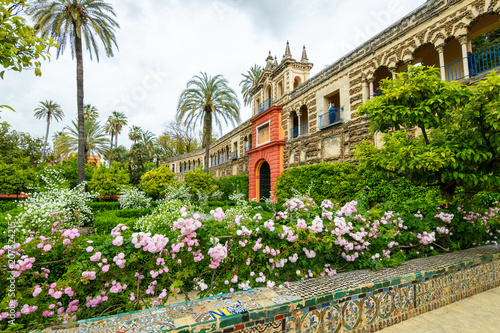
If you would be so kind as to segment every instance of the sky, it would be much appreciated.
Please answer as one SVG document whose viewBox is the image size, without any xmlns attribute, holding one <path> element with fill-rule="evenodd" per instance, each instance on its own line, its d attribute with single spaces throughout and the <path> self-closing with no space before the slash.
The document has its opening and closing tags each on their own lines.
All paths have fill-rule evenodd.
<svg viewBox="0 0 500 333">
<path fill-rule="evenodd" d="M 309 61 L 313 63 L 312 76 L 333 63 L 381 31 L 423 4 L 426 0 L 251 0 L 107 0 L 113 7 L 120 27 L 115 33 L 119 49 L 112 58 L 107 58 L 102 50 L 100 61 L 90 60 L 88 53 L 84 57 L 84 76 L 85 102 L 97 106 L 102 124 L 114 110 L 124 113 L 128 119 L 128 125 L 118 138 L 118 143 L 130 148 L 131 142 L 127 137 L 128 127 L 135 125 L 159 135 L 163 132 L 166 123 L 175 120 L 178 98 L 190 79 L 201 72 L 211 75 L 219 74 L 228 80 L 230 87 L 237 92 L 242 106 L 240 112 L 242 122 L 252 117 L 250 107 L 243 107 L 240 82 L 243 74 L 254 64 L 264 66 L 269 51 L 281 61 L 288 40 L 293 58 L 299 60 L 305 44 Z M 42 77 L 36 77 L 31 69 L 21 72 L 7 71 L 0 83 L 0 105 L 6 104 L 14 108 L 15 112 L 5 109 L 0 113 L 0 121 L 9 123 L 13 129 L 41 137 L 45 136 L 46 122 L 35 118 L 33 114 L 40 101 L 53 100 L 62 107 L 66 117 L 61 121 L 51 124 L 49 142 L 52 134 L 70 124 L 77 117 L 76 92 L 76 61 L 72 59 L 69 47 L 58 59 L 53 49 L 51 59 L 42 63 Z M 227 125 L 221 134 L 228 132 L 233 128 Z"/>
</svg>

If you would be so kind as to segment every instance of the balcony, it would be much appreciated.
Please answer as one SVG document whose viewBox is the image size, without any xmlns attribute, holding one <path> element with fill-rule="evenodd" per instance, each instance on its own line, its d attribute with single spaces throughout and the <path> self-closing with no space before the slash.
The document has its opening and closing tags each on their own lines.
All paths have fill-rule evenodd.
<svg viewBox="0 0 500 333">
<path fill-rule="evenodd" d="M 231 153 L 231 159 L 234 160 L 238 158 L 238 154 L 237 151 L 235 151 Z"/>
<path fill-rule="evenodd" d="M 263 103 L 259 104 L 258 109 L 258 114 L 260 114 L 266 111 L 271 108 L 272 102 L 272 98 L 266 99 Z"/>
<path fill-rule="evenodd" d="M 467 57 L 467 61 L 469 69 L 469 75 L 474 76 L 480 73 L 487 71 L 496 67 L 500 66 L 500 43 L 489 48 L 476 53 L 472 54 Z M 451 63 L 444 66 L 448 81 L 454 81 L 459 80 L 465 78 L 464 63 L 465 58 L 461 59 Z"/>
<path fill-rule="evenodd" d="M 245 152 L 252 150 L 252 144 L 247 144 L 245 147 Z"/>
<path fill-rule="evenodd" d="M 337 124 L 342 123 L 342 119 L 343 107 L 339 107 L 341 108 L 335 108 L 331 111 L 329 111 L 319 116 L 318 127 L 321 130 L 330 126 Z"/>
<path fill-rule="evenodd" d="M 291 130 L 291 138 L 295 138 L 301 135 L 307 134 L 309 129 L 308 126 L 308 122 L 306 123 L 304 123 L 298 126 L 293 127 Z"/>
</svg>

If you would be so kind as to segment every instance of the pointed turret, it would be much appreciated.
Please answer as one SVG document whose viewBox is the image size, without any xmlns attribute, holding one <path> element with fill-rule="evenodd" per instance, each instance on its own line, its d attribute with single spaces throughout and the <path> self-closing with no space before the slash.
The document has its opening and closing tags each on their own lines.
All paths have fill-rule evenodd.
<svg viewBox="0 0 500 333">
<path fill-rule="evenodd" d="M 305 46 L 304 44 L 303 48 L 301 60 L 302 63 L 308 63 L 308 60 Z"/>
<path fill-rule="evenodd" d="M 289 43 L 287 40 L 285 52 L 283 59 L 284 60 L 288 59 L 292 59 L 291 51 L 290 50 Z"/>
<path fill-rule="evenodd" d="M 277 57 L 275 56 L 273 64 L 273 69 L 277 67 L 278 67 Z"/>
<path fill-rule="evenodd" d="M 271 54 L 271 51 L 269 51 L 268 58 L 267 56 L 265 70 L 271 70 L 273 65 L 273 58 Z"/>
</svg>

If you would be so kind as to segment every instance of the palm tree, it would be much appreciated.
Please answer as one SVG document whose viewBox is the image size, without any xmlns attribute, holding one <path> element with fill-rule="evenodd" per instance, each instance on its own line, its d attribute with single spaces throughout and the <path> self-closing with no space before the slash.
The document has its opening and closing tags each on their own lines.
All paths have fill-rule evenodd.
<svg viewBox="0 0 500 333">
<path fill-rule="evenodd" d="M 242 92 L 244 105 L 247 106 L 251 105 L 251 97 L 250 92 L 256 83 L 257 83 L 261 76 L 263 71 L 262 67 L 256 64 L 250 68 L 246 74 L 242 74 L 243 78 L 239 85 L 242 85 L 241 92 Z"/>
<path fill-rule="evenodd" d="M 98 108 L 90 104 L 85 104 L 84 107 L 84 121 L 88 120 L 95 121 L 99 118 Z"/>
<path fill-rule="evenodd" d="M 45 160 L 46 146 L 48 138 L 49 132 L 50 123 L 52 119 L 56 120 L 58 122 L 64 118 L 64 114 L 59 104 L 58 104 L 51 100 L 47 100 L 44 102 L 40 102 L 40 106 L 34 109 L 35 114 L 34 115 L 37 119 L 46 118 L 47 122 L 46 136 L 45 137 L 41 160 L 43 161 Z"/>
<path fill-rule="evenodd" d="M 205 162 L 205 172 L 208 173 L 209 161 L 210 138 L 212 137 L 212 122 L 222 130 L 221 119 L 227 124 L 229 121 L 233 126 L 240 121 L 239 109 L 240 105 L 235 92 L 228 85 L 228 81 L 219 74 L 213 77 L 209 76 L 205 73 L 200 73 L 201 75 L 194 76 L 187 84 L 186 89 L 181 93 L 178 104 L 177 111 L 177 119 L 189 127 L 198 122 L 203 122 L 204 130 L 204 138 L 206 155 Z"/>
<path fill-rule="evenodd" d="M 84 155 L 85 161 L 88 161 L 89 154 L 94 155 L 107 155 L 110 149 L 109 142 L 104 129 L 98 122 L 87 120 L 84 125 Z M 55 149 L 58 153 L 64 156 L 67 156 L 73 153 L 79 153 L 79 135 L 77 122 L 72 121 L 72 127 L 68 126 L 64 129 L 68 131 L 58 137 L 54 142 Z"/>
<path fill-rule="evenodd" d="M 120 25 L 112 18 L 116 16 L 111 5 L 101 0 L 45 0 L 36 2 L 30 6 L 28 12 L 32 17 L 35 23 L 35 29 L 39 31 L 41 35 L 53 38 L 59 46 L 57 50 L 57 58 L 64 52 L 66 46 L 70 44 L 73 58 L 76 58 L 77 80 L 78 139 L 78 183 L 84 182 L 85 176 L 85 143 L 84 138 L 85 132 L 84 110 L 83 55 L 82 46 L 83 39 L 92 59 L 93 54 L 99 62 L 99 54 L 95 36 L 102 41 L 107 56 L 113 56 L 113 45 L 117 48 L 116 38 L 114 32 Z"/>
<path fill-rule="evenodd" d="M 140 140 L 143 132 L 142 128 L 138 126 L 134 125 L 129 129 L 129 131 L 128 136 L 130 140 L 134 141 L 134 145 L 138 140 Z"/>
<path fill-rule="evenodd" d="M 113 142 L 113 136 L 115 139 L 115 148 L 118 147 L 117 140 L 118 136 L 121 132 L 124 126 L 128 125 L 127 118 L 124 113 L 113 111 L 111 116 L 109 116 L 106 125 L 106 132 L 111 135 L 111 145 Z"/>
</svg>

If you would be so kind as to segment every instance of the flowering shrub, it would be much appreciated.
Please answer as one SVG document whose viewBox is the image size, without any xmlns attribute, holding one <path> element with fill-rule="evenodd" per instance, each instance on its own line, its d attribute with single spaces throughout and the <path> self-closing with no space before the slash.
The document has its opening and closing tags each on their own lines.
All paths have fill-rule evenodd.
<svg viewBox="0 0 500 333">
<path fill-rule="evenodd" d="M 454 247 L 482 245 L 496 243 L 498 238 L 500 205 L 496 204 L 485 211 L 477 212 L 460 207 L 439 209 L 431 214 L 418 212 L 404 216 L 392 211 L 367 211 L 354 200 L 341 207 L 326 199 L 319 206 L 310 198 L 300 199 L 296 198 L 285 201 L 284 209 L 267 221 L 259 213 L 247 219 L 228 220 L 228 214 L 219 208 L 213 210 L 207 219 L 177 201 L 167 202 L 158 207 L 155 214 L 141 221 L 140 232 L 133 232 L 125 225 L 119 224 L 106 236 L 81 237 L 77 229 L 63 228 L 62 219 L 58 214 L 52 215 L 51 236 L 29 234 L 11 242 L 0 250 L 0 266 L 6 271 L 7 265 L 17 284 L 14 296 L 4 292 L 0 305 L 0 329 L 4 329 L 13 317 L 18 328 L 34 325 L 48 325 L 162 305 L 171 294 L 194 289 L 203 295 L 244 290 L 257 286 L 284 287 L 291 281 L 313 277 L 330 276 L 344 270 L 395 265 L 408 258 L 439 253 Z M 165 233 L 154 231 L 155 223 L 161 223 Z"/>
<path fill-rule="evenodd" d="M 193 198 L 190 192 L 190 188 L 185 184 L 183 183 L 178 187 L 171 186 L 167 188 L 165 192 L 165 196 L 168 200 L 172 201 L 174 200 L 189 201 Z"/>
<path fill-rule="evenodd" d="M 130 188 L 122 187 L 120 190 L 120 195 L 118 200 L 120 204 L 120 208 L 123 209 L 131 208 L 134 209 L 149 208 L 151 204 L 151 198 L 147 197 L 145 192 L 139 190 L 134 187 Z"/>
<path fill-rule="evenodd" d="M 34 231 L 43 235 L 50 234 L 52 217 L 57 214 L 61 220 L 61 224 L 68 228 L 71 227 L 80 227 L 92 220 L 92 212 L 87 203 L 91 201 L 96 195 L 82 191 L 85 185 L 85 182 L 70 190 L 63 188 L 54 187 L 45 191 L 38 192 L 31 195 L 25 200 L 19 203 L 19 207 L 23 210 L 20 214 L 13 218 L 19 230 L 26 234 L 30 231 Z M 8 217 L 8 220 L 13 219 Z"/>
<path fill-rule="evenodd" d="M 181 210 L 184 204 L 179 200 L 166 200 L 161 204 L 150 214 L 139 218 L 135 225 L 135 229 L 140 230 L 144 232 L 161 233 L 169 233 L 173 226 L 173 222 L 182 216 Z"/>
</svg>

